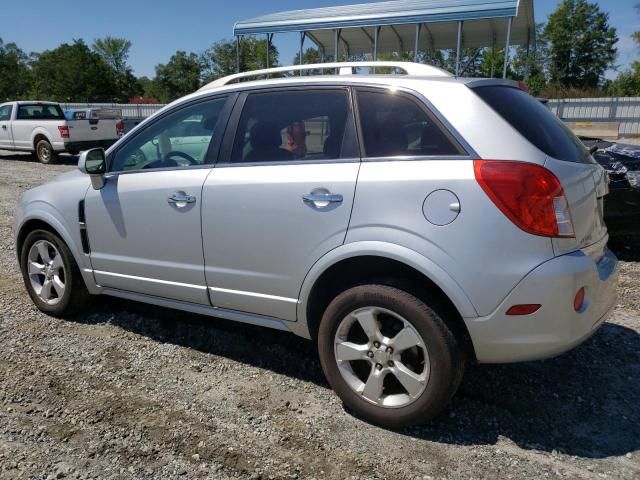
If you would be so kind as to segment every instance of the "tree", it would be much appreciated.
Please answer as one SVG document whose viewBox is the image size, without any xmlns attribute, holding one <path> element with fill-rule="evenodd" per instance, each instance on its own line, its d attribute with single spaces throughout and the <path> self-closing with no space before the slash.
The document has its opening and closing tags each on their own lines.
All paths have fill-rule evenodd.
<svg viewBox="0 0 640 480">
<path fill-rule="evenodd" d="M 640 62 L 637 61 L 632 64 L 631 69 L 620 73 L 617 78 L 606 86 L 606 91 L 608 95 L 615 96 L 640 96 Z M 632 36 L 640 50 L 640 31 L 636 31 Z M 640 2 L 635 7 L 639 14 L 640 12 Z"/>
<path fill-rule="evenodd" d="M 202 68 L 200 58 L 197 54 L 193 53 L 188 54 L 184 51 L 177 51 L 170 59 L 167 64 L 160 64 L 155 67 L 156 75 L 153 81 L 155 93 L 158 99 L 163 103 L 167 103 L 175 99 L 194 92 L 200 87 Z"/>
<path fill-rule="evenodd" d="M 90 50 L 83 40 L 75 40 L 70 44 L 63 43 L 55 49 L 43 52 L 32 63 L 33 80 L 32 96 L 39 98 L 66 102 L 70 101 L 81 102 L 96 102 L 113 101 L 116 88 L 113 72 L 100 55 Z"/>
<path fill-rule="evenodd" d="M 548 45 L 543 34 L 544 28 L 544 24 L 541 23 L 536 25 L 536 43 L 535 48 L 517 47 L 514 55 L 510 63 L 510 78 L 523 81 L 527 84 L 532 95 L 539 95 L 546 86 L 547 82 L 546 68 L 546 64 L 548 56 Z"/>
<path fill-rule="evenodd" d="M 620 73 L 616 79 L 608 83 L 605 88 L 607 95 L 621 97 L 634 96 L 632 97 L 640 96 L 640 62 L 634 62 L 631 69 Z"/>
<path fill-rule="evenodd" d="M 138 80 L 133 74 L 131 67 L 128 64 L 129 53 L 132 45 L 132 42 L 123 38 L 117 38 L 108 36 L 103 39 L 96 39 L 92 46 L 93 51 L 102 57 L 106 64 L 111 68 L 115 82 L 115 87 L 114 96 L 116 101 L 125 102 L 131 97 L 142 95 L 143 89 Z"/>
<path fill-rule="evenodd" d="M 544 30 L 544 36 L 549 43 L 549 73 L 551 82 L 563 87 L 592 88 L 598 87 L 606 70 L 612 66 L 616 56 L 616 50 L 615 45 L 618 40 L 615 28 L 609 25 L 609 15 L 601 11 L 597 4 L 587 2 L 587 0 L 562 0 L 555 11 L 549 16 L 548 22 Z"/>
<path fill-rule="evenodd" d="M 0 37 L 0 102 L 19 99 L 24 97 L 30 89 L 31 77 L 31 73 L 28 64 L 28 56 L 14 43 L 4 44 Z"/>
<path fill-rule="evenodd" d="M 101 56 L 108 65 L 118 74 L 126 74 L 130 69 L 127 62 L 132 44 L 132 42 L 125 39 L 108 36 L 103 39 L 96 39 L 92 45 L 92 49 Z"/>
<path fill-rule="evenodd" d="M 307 48 L 303 53 L 302 59 L 304 64 L 313 64 L 324 63 L 319 50 L 316 48 Z M 300 64 L 300 53 L 298 52 L 294 57 L 292 61 L 292 65 L 296 65 Z"/>
<path fill-rule="evenodd" d="M 202 66 L 202 81 L 207 82 L 232 74 L 236 72 L 237 48 L 235 40 L 224 40 L 215 43 L 202 54 L 200 58 Z M 253 37 L 244 37 L 240 43 L 240 67 L 241 71 L 248 71 L 266 68 L 266 49 L 267 40 L 259 40 Z M 279 55 L 277 48 L 271 43 L 269 50 L 269 66 L 273 67 L 278 65 Z"/>
<path fill-rule="evenodd" d="M 632 36 L 633 38 L 640 48 L 640 31 L 636 31 Z M 640 3 L 637 3 L 635 6 L 636 10 L 640 13 Z"/>
</svg>

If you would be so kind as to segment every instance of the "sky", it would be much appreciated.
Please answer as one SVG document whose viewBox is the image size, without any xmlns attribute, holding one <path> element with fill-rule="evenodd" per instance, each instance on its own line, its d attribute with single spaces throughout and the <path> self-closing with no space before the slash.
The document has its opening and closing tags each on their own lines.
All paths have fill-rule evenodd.
<svg viewBox="0 0 640 480">
<path fill-rule="evenodd" d="M 14 42 L 26 52 L 39 52 L 56 47 L 75 38 L 82 38 L 90 45 L 94 39 L 109 35 L 128 39 L 133 42 L 129 62 L 136 75 L 153 77 L 155 64 L 166 63 L 177 50 L 200 53 L 214 42 L 233 38 L 233 26 L 236 21 L 279 11 L 358 3 L 363 0 L 128 0 L 66 0 L 62 2 L 47 0 L 2 0 L 0 11 L 0 37 L 5 43 Z M 611 25 L 616 27 L 619 36 L 617 65 L 623 69 L 640 56 L 630 36 L 635 31 L 640 30 L 640 16 L 633 7 L 635 0 L 596 0 L 603 11 L 609 12 Z M 298 50 L 298 34 L 275 34 L 274 43 L 280 52 L 280 64 L 290 64 Z M 534 0 L 536 22 L 546 21 L 548 14 L 554 10 L 560 0 Z M 616 72 L 608 72 L 607 77 L 614 77 Z"/>
</svg>

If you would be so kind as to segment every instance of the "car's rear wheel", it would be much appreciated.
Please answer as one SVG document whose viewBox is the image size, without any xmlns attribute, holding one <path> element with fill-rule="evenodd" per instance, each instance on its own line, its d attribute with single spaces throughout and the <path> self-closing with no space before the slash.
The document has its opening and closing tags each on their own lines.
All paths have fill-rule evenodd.
<svg viewBox="0 0 640 480">
<path fill-rule="evenodd" d="M 45 139 L 42 139 L 37 142 L 36 147 L 36 156 L 39 161 L 44 164 L 51 164 L 56 162 L 57 158 L 57 153 L 53 149 L 49 141 Z"/>
<path fill-rule="evenodd" d="M 64 241 L 54 234 L 45 230 L 35 230 L 27 235 L 22 247 L 20 258 L 21 269 L 25 285 L 30 296 L 37 307 L 43 312 L 53 316 L 64 316 L 77 312 L 86 302 L 89 295 L 74 258 Z"/>
<path fill-rule="evenodd" d="M 455 337 L 440 317 L 422 301 L 406 292 L 386 285 L 365 285 L 352 288 L 338 295 L 325 310 L 318 333 L 318 347 L 323 370 L 331 386 L 347 407 L 358 416 L 373 423 L 392 428 L 401 427 L 423 422 L 436 416 L 448 403 L 456 391 L 461 380 L 464 366 L 463 357 Z"/>
</svg>

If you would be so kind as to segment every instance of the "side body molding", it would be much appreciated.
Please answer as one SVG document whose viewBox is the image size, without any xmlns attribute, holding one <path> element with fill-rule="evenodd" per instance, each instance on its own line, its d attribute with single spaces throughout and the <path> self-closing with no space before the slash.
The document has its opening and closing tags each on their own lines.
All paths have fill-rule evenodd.
<svg viewBox="0 0 640 480">
<path fill-rule="evenodd" d="M 478 315 L 470 300 L 459 285 L 442 269 L 431 260 L 416 252 L 400 245 L 377 241 L 364 241 L 345 244 L 329 252 L 315 263 L 308 272 L 301 287 L 297 309 L 297 322 L 288 324 L 289 329 L 293 332 L 306 338 L 311 338 L 308 326 L 307 311 L 308 300 L 314 284 L 323 273 L 334 264 L 346 259 L 361 256 L 374 256 L 383 257 L 403 263 L 417 270 L 434 282 L 447 295 L 463 318 L 474 318 Z"/>
</svg>

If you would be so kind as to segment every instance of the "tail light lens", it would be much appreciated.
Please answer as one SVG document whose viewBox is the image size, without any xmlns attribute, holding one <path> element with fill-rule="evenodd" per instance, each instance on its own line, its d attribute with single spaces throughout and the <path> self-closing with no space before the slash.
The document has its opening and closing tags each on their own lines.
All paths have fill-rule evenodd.
<svg viewBox="0 0 640 480">
<path fill-rule="evenodd" d="M 116 124 L 116 132 L 118 137 L 121 137 L 124 133 L 124 122 L 122 121 L 118 121 Z"/>
<path fill-rule="evenodd" d="M 58 126 L 59 133 L 61 137 L 61 138 L 66 139 L 70 138 L 69 127 L 67 126 Z"/>
<path fill-rule="evenodd" d="M 549 170 L 539 165 L 516 161 L 490 160 L 474 160 L 474 171 L 478 183 L 493 202 L 515 225 L 526 232 L 536 235 L 551 237 L 574 237 L 575 233 L 568 203 L 561 184 L 557 177 Z"/>
</svg>

